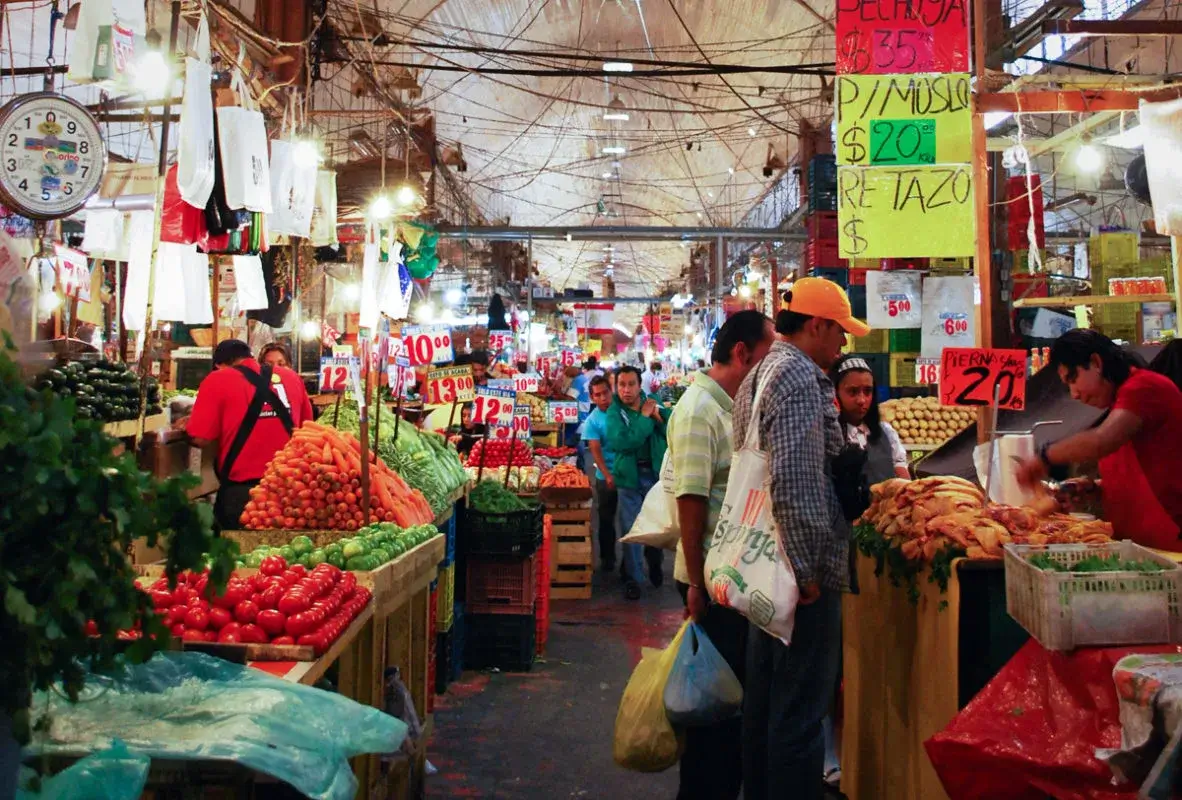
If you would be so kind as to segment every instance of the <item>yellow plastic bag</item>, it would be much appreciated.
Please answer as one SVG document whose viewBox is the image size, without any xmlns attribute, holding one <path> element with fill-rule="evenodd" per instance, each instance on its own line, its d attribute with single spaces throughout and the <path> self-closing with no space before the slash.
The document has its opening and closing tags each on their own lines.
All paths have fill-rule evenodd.
<svg viewBox="0 0 1182 800">
<path fill-rule="evenodd" d="M 613 756 L 616 763 L 625 768 L 643 772 L 660 772 L 677 763 L 680 757 L 682 743 L 666 715 L 663 698 L 665 686 L 674 663 L 688 624 L 683 625 L 669 645 L 663 650 L 643 648 L 641 659 L 631 676 L 622 696 L 615 723 L 613 742 Z"/>
</svg>

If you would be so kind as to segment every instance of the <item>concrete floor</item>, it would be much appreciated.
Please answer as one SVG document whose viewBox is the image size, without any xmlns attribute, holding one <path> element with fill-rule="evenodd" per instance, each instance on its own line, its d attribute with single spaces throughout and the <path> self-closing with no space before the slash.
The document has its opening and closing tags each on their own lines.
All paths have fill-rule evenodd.
<svg viewBox="0 0 1182 800">
<path fill-rule="evenodd" d="M 596 573 L 592 600 L 552 602 L 550 631 L 545 658 L 528 673 L 467 672 L 436 700 L 434 734 L 428 757 L 439 773 L 427 779 L 429 798 L 496 798 L 500 800 L 545 800 L 561 798 L 670 800 L 676 796 L 678 781 L 677 767 L 660 774 L 642 774 L 618 768 L 612 760 L 612 733 L 620 696 L 643 647 L 663 647 L 672 637 L 682 620 L 682 604 L 671 578 L 671 557 L 666 558 L 666 582 L 662 589 L 646 588 L 644 597 L 635 603 L 624 600 L 619 577 Z"/>
</svg>

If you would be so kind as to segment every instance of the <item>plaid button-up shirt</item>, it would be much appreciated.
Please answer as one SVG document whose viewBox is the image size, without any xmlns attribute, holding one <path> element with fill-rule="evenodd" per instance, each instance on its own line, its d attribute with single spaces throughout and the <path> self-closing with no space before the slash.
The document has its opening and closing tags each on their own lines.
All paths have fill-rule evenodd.
<svg viewBox="0 0 1182 800">
<path fill-rule="evenodd" d="M 769 457 L 773 514 L 781 541 L 799 584 L 814 582 L 829 590 L 848 591 L 850 587 L 849 558 L 850 532 L 832 485 L 829 461 L 841 450 L 843 440 L 834 399 L 834 387 L 823 371 L 796 346 L 777 340 L 762 363 L 746 377 L 735 398 L 733 413 L 734 442 L 737 449 L 745 440 L 757 384 L 764 387 L 759 410 L 759 446 Z"/>
</svg>

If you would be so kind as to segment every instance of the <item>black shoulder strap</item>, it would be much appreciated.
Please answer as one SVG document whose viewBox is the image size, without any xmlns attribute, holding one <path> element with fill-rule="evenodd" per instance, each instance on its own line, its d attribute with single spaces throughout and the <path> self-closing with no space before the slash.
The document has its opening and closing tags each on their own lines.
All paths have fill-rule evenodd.
<svg viewBox="0 0 1182 800">
<path fill-rule="evenodd" d="M 255 387 L 255 392 L 225 458 L 216 472 L 220 481 L 227 481 L 234 465 L 259 420 L 264 405 L 269 404 L 289 435 L 294 431 L 294 424 L 288 409 L 271 387 L 271 365 L 263 364 L 259 373 L 242 366 L 232 367 Z"/>
</svg>

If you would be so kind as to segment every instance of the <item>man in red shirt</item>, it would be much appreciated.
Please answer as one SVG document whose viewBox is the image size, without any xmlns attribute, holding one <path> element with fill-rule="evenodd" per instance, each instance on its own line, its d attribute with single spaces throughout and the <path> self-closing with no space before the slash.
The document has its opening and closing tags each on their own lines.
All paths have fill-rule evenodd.
<svg viewBox="0 0 1182 800">
<path fill-rule="evenodd" d="M 213 353 L 214 370 L 202 381 L 186 429 L 192 441 L 199 447 L 218 442 L 217 471 L 220 482 L 214 509 L 217 522 L 222 529 L 238 528 L 240 515 L 249 499 L 249 490 L 259 483 L 270 460 L 289 440 L 293 430 L 312 418 L 312 407 L 300 377 L 290 369 L 259 364 L 252 356 L 249 346 L 240 340 L 227 340 L 218 345 Z"/>
</svg>

